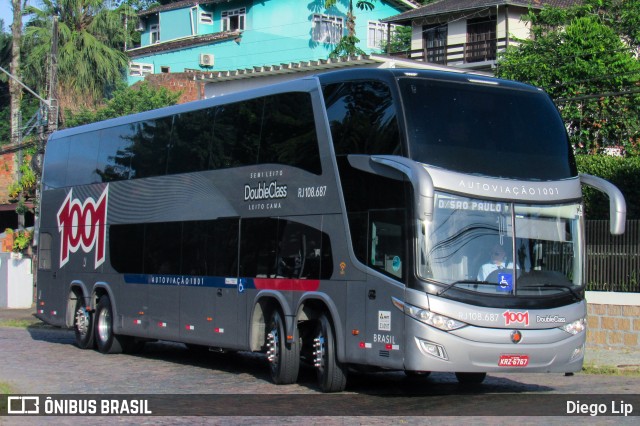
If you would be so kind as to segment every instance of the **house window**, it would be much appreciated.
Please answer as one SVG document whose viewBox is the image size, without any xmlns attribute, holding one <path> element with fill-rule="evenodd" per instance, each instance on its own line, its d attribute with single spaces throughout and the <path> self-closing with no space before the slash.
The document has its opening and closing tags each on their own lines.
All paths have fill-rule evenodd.
<svg viewBox="0 0 640 426">
<path fill-rule="evenodd" d="M 213 14 L 210 12 L 200 12 L 200 23 L 207 24 L 213 24 Z"/>
<path fill-rule="evenodd" d="M 313 41 L 324 43 L 337 44 L 340 40 L 342 38 L 344 25 L 342 17 L 326 15 L 314 14 L 313 17 Z"/>
<path fill-rule="evenodd" d="M 389 24 L 378 22 L 380 21 L 369 21 L 368 28 L 368 32 L 367 47 L 372 48 L 376 48 L 383 49 L 386 47 Z M 396 27 L 395 25 L 390 25 L 390 32 L 393 33 Z"/>
<path fill-rule="evenodd" d="M 497 20 L 495 16 L 490 17 L 486 17 L 467 20 L 467 43 L 465 47 L 465 62 L 478 62 L 496 59 L 496 32 Z"/>
<path fill-rule="evenodd" d="M 129 76 L 145 76 L 149 74 L 153 74 L 153 64 L 131 62 L 129 68 L 130 69 Z"/>
<path fill-rule="evenodd" d="M 151 25 L 150 26 L 150 44 L 154 44 L 160 42 L 160 28 L 159 24 L 153 24 Z"/>
<path fill-rule="evenodd" d="M 222 12 L 222 31 L 229 31 L 244 30 L 245 28 L 246 8 L 239 8 L 241 9 L 230 10 Z"/>
<path fill-rule="evenodd" d="M 447 25 L 438 24 L 437 25 L 425 26 L 423 28 L 423 43 L 426 62 L 441 64 L 446 64 Z"/>
<path fill-rule="evenodd" d="M 170 67 L 168 66 L 161 66 L 160 69 L 161 73 L 170 73 Z"/>
</svg>

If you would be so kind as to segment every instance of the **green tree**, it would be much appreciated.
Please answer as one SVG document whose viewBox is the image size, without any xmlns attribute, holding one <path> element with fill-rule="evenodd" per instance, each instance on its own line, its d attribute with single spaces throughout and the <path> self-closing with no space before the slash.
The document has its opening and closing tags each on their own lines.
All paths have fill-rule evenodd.
<svg viewBox="0 0 640 426">
<path fill-rule="evenodd" d="M 630 153 L 640 153 L 637 141 L 640 136 L 640 103 L 636 87 L 640 79 L 640 62 L 634 57 L 631 47 L 622 40 L 620 34 L 589 5 L 569 9 L 545 8 L 539 13 L 530 12 L 527 18 L 532 24 L 532 37 L 510 47 L 499 60 L 497 73 L 500 77 L 527 82 L 542 88 L 547 91 L 557 104 L 565 122 L 574 148 L 579 153 L 597 153 L 610 146 L 622 146 Z"/>
<path fill-rule="evenodd" d="M 11 130 L 10 127 L 10 100 L 8 76 L 4 73 L 0 73 L 0 146 L 10 143 Z M 6 70 L 8 70 L 11 59 L 12 38 L 10 34 L 4 31 L 4 22 L 0 19 L 0 25 L 3 29 L 0 33 L 0 66 Z"/>
<path fill-rule="evenodd" d="M 365 54 L 365 52 L 356 45 L 361 41 L 356 37 L 355 22 L 356 17 L 353 12 L 354 0 L 348 0 L 347 19 L 346 26 L 347 30 L 347 34 L 342 37 L 330 55 L 330 57 L 334 57 Z M 373 10 L 375 7 L 375 0 L 368 1 L 366 0 L 357 0 L 355 6 L 361 10 Z M 339 0 L 325 0 L 325 8 L 328 9 L 335 6 Z"/>
<path fill-rule="evenodd" d="M 181 93 L 179 92 L 172 92 L 164 88 L 156 89 L 152 88 L 148 83 L 142 83 L 132 87 L 128 87 L 123 83 L 121 83 L 111 99 L 107 101 L 105 106 L 95 111 L 83 108 L 76 113 L 70 113 L 66 125 L 70 127 L 108 119 L 159 108 L 176 104 Z"/>
<path fill-rule="evenodd" d="M 389 51 L 390 53 L 399 52 L 407 52 L 411 49 L 412 29 L 410 26 L 396 26 L 395 29 L 391 33 L 391 38 L 386 47 L 384 52 Z"/>
<path fill-rule="evenodd" d="M 124 15 L 131 17 L 131 22 L 135 21 L 133 10 L 125 4 L 114 10 L 107 8 L 107 2 L 100 0 L 42 0 L 42 9 L 31 6 L 27 7 L 25 12 L 32 15 L 26 27 L 24 37 L 24 47 L 25 51 L 23 70 L 31 86 L 43 91 L 47 76 L 49 60 L 53 38 L 52 29 L 53 16 L 57 16 L 59 21 L 58 41 L 57 72 L 58 80 L 57 91 L 61 110 L 68 109 L 72 110 L 82 106 L 91 107 L 101 102 L 107 90 L 121 80 L 128 63 L 128 59 L 122 48 L 129 34 L 124 24 Z"/>
</svg>

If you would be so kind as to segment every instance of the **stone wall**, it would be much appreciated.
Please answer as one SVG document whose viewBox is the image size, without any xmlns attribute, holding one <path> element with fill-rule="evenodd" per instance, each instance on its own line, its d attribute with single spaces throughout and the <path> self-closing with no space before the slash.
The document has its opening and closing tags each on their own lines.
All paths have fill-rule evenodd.
<svg viewBox="0 0 640 426">
<path fill-rule="evenodd" d="M 587 292 L 588 327 L 587 336 L 587 347 L 611 350 L 640 351 L 640 294 L 634 293 Z"/>
</svg>

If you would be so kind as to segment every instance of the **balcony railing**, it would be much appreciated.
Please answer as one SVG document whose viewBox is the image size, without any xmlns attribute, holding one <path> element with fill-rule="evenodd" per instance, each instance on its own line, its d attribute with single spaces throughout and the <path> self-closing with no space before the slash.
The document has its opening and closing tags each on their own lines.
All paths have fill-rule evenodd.
<svg viewBox="0 0 640 426">
<path fill-rule="evenodd" d="M 466 64 L 481 63 L 489 61 L 495 61 L 497 57 L 497 53 L 502 51 L 506 48 L 507 42 L 507 38 L 503 38 L 495 40 L 472 42 L 427 48 L 391 53 L 392 56 L 443 65 L 451 65 L 453 66 Z M 516 42 L 511 40 L 509 42 Z"/>
</svg>

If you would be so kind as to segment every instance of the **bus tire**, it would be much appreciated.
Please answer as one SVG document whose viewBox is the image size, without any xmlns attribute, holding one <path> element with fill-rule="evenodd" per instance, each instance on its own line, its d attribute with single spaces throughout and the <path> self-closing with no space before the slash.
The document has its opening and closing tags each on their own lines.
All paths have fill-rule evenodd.
<svg viewBox="0 0 640 426">
<path fill-rule="evenodd" d="M 82 296 L 78 296 L 76 300 L 74 315 L 74 322 L 75 342 L 80 349 L 89 349 L 95 347 L 93 317 L 92 313 L 87 310 Z"/>
<path fill-rule="evenodd" d="M 460 384 L 480 384 L 484 381 L 486 377 L 486 373 L 481 373 L 459 372 L 455 373 L 457 379 Z"/>
<path fill-rule="evenodd" d="M 318 383 L 322 392 L 340 392 L 344 390 L 346 386 L 347 372 L 346 366 L 338 361 L 336 353 L 336 344 L 333 329 L 330 321 L 326 314 L 321 314 L 318 321 L 313 344 L 314 348 L 314 365 L 317 370 Z"/>
<path fill-rule="evenodd" d="M 296 382 L 298 377 L 300 361 L 300 348 L 297 337 L 297 330 L 296 328 L 294 343 L 287 343 L 285 325 L 282 316 L 276 308 L 270 318 L 267 339 L 267 354 L 270 364 L 270 370 L 272 381 L 276 384 L 292 384 Z"/>
<path fill-rule="evenodd" d="M 122 353 L 122 347 L 120 341 L 114 333 L 113 330 L 113 312 L 110 300 L 106 294 L 100 297 L 96 310 L 94 322 L 95 324 L 95 331 L 94 333 L 98 351 L 105 354 Z"/>
</svg>

